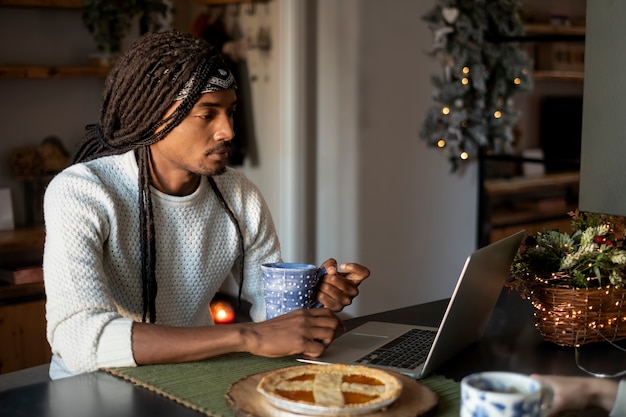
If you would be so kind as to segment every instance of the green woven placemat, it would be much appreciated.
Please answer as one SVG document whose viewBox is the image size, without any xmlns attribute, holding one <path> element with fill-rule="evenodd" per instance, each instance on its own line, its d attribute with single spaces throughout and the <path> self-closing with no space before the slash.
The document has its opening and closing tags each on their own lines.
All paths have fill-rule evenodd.
<svg viewBox="0 0 626 417">
<path fill-rule="evenodd" d="M 272 359 L 259 357 L 244 353 L 239 353 L 220 356 L 209 360 L 179 364 L 153 365 L 128 368 L 109 368 L 104 371 L 132 382 L 209 416 L 234 416 L 227 404 L 225 396 L 231 385 L 240 380 L 254 374 L 284 367 L 298 365 L 294 357 Z M 419 381 L 437 393 L 439 400 L 437 416 L 446 417 L 458 417 L 460 404 L 460 388 L 457 382 L 435 375 Z"/>
</svg>

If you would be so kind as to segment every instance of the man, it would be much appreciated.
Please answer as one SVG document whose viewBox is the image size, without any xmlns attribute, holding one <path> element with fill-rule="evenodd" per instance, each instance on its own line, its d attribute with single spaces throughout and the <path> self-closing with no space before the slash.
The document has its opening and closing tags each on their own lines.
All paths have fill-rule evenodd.
<svg viewBox="0 0 626 417">
<path fill-rule="evenodd" d="M 90 125 L 73 158 L 72 165 L 56 176 L 47 188 L 44 204 L 46 231 L 44 271 L 47 299 L 47 334 L 53 353 L 49 376 L 54 379 L 111 366 L 129 366 L 199 360 L 230 352 L 248 352 L 268 358 L 302 353 L 317 357 L 343 327 L 336 314 L 358 294 L 357 285 L 370 274 L 368 269 L 356 263 L 341 264 L 341 275 L 333 258 L 323 263 L 327 270 L 317 298 L 325 308 L 296 311 L 265 322 L 260 264 L 280 260 L 280 248 L 271 217 L 259 190 L 239 171 L 226 167 L 237 98 L 235 80 L 218 53 L 205 42 L 187 34 L 171 31 L 147 35 L 133 43 L 117 62 L 106 79 L 99 125 Z M 250 300 L 253 323 L 213 326 L 207 304 L 229 276 L 239 280 L 240 296 Z"/>
</svg>

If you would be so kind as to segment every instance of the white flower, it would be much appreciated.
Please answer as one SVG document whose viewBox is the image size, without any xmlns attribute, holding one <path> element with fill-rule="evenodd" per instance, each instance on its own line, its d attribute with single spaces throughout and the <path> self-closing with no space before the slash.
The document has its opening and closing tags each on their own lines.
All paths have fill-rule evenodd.
<svg viewBox="0 0 626 417">
<path fill-rule="evenodd" d="M 594 242 L 589 244 L 582 245 L 574 252 L 565 256 L 561 261 L 560 269 L 564 270 L 568 269 L 572 267 L 577 263 L 586 255 L 592 253 L 597 250 L 597 246 Z"/>
<path fill-rule="evenodd" d="M 613 286 L 621 286 L 623 283 L 623 279 L 621 275 L 617 271 L 613 270 L 610 272 L 609 279 L 610 281 Z"/>
<path fill-rule="evenodd" d="M 585 245 L 589 244 L 594 243 L 594 238 L 597 236 L 605 236 L 609 231 L 611 227 L 607 224 L 603 224 L 595 227 L 590 227 L 584 230 L 581 237 L 581 245 Z"/>
<path fill-rule="evenodd" d="M 617 250 L 612 253 L 612 254 L 610 258 L 611 262 L 620 266 L 626 265 L 626 252 L 621 250 Z"/>
</svg>

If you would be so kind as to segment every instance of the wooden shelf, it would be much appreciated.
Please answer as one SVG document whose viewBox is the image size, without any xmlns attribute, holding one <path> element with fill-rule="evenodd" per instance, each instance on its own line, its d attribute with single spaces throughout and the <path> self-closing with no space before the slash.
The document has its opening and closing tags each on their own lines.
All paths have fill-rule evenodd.
<svg viewBox="0 0 626 417">
<path fill-rule="evenodd" d="M 574 42 L 577 44 L 584 42 L 586 28 L 583 26 L 568 26 L 552 25 L 548 23 L 532 23 L 524 25 L 527 39 L 540 45 L 549 44 L 553 42 Z M 566 70 L 548 70 L 538 69 L 533 72 L 533 78 L 538 81 L 582 82 L 584 78 L 584 71 Z M 541 55 L 535 59 L 540 62 Z"/>
<path fill-rule="evenodd" d="M 490 197 L 495 196 L 510 195 L 528 192 L 537 192 L 546 189 L 550 189 L 571 186 L 571 187 L 578 186 L 580 174 L 577 172 L 565 173 L 549 174 L 539 177 L 516 177 L 509 179 L 495 179 L 485 181 L 484 187 L 486 195 Z"/>
<path fill-rule="evenodd" d="M 19 228 L 14 230 L 4 231 L 0 231 L 0 253 L 10 253 L 24 251 L 30 251 L 43 250 L 45 238 L 45 231 L 42 225 L 41 227 Z"/>
<path fill-rule="evenodd" d="M 271 0 L 197 0 L 197 3 L 204 5 L 222 5 L 233 4 L 254 3 L 266 3 L 270 1 Z"/>
<path fill-rule="evenodd" d="M 105 78 L 110 69 L 109 67 L 87 66 L 0 66 L 0 79 L 50 79 L 73 78 Z"/>
<path fill-rule="evenodd" d="M 566 206 L 562 208 L 558 208 L 532 211 L 528 210 L 518 211 L 502 211 L 493 213 L 491 217 L 491 228 L 513 225 L 519 225 L 533 223 L 539 223 L 555 219 L 568 218 L 567 212 L 575 209 L 575 206 Z"/>
<path fill-rule="evenodd" d="M 582 26 L 566 26 L 552 25 L 548 23 L 543 24 L 539 23 L 530 23 L 525 25 L 525 32 L 528 34 L 539 34 L 554 35 L 552 34 L 561 35 L 578 36 L 585 35 L 586 31 L 586 27 Z"/>
<path fill-rule="evenodd" d="M 533 72 L 533 78 L 538 81 L 553 81 L 576 82 L 583 82 L 584 78 L 584 73 L 576 71 L 549 70 L 548 70 L 539 70 Z"/>
<path fill-rule="evenodd" d="M 83 8 L 83 0 L 0 0 L 0 6 L 32 7 L 38 7 L 61 8 Z"/>
<path fill-rule="evenodd" d="M 0 306 L 6 304 L 12 304 L 20 302 L 42 299 L 45 297 L 45 288 L 43 282 L 25 284 L 13 285 L 7 284 L 3 282 L 0 282 Z"/>
</svg>

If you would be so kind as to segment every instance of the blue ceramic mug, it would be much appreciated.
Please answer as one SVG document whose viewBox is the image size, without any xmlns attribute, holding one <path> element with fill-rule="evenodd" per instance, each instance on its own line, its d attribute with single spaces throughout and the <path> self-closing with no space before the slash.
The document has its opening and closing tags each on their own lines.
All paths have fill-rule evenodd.
<svg viewBox="0 0 626 417">
<path fill-rule="evenodd" d="M 468 375 L 461 380 L 461 417 L 546 417 L 549 413 L 554 395 L 551 387 L 523 374 L 508 372 L 481 372 Z"/>
<path fill-rule="evenodd" d="M 293 263 L 266 263 L 261 265 L 265 294 L 266 320 L 297 309 L 320 307 L 321 305 L 316 302 L 316 296 L 321 279 L 326 273 L 325 268 L 316 266 L 311 264 Z"/>
</svg>

